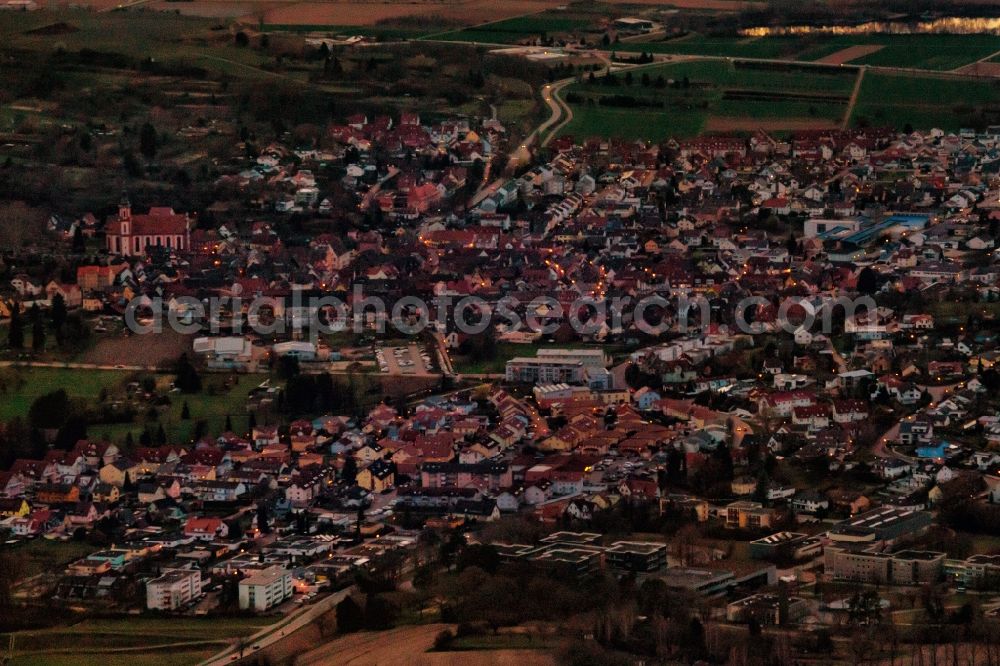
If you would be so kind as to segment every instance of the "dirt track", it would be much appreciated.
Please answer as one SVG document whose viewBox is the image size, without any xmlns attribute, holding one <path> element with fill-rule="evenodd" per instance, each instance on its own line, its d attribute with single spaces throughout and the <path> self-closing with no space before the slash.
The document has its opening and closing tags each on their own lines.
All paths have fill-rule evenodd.
<svg viewBox="0 0 1000 666">
<path fill-rule="evenodd" d="M 842 49 L 820 59 L 816 62 L 827 64 L 843 64 L 876 52 L 883 49 L 885 45 L 858 45 Z"/>
<path fill-rule="evenodd" d="M 454 628 L 444 624 L 433 624 L 397 628 L 384 632 L 364 632 L 339 638 L 300 656 L 295 662 L 295 666 L 323 665 L 352 666 L 464 666 L 471 663 L 486 666 L 551 666 L 555 662 L 547 652 L 528 650 L 507 650 L 463 652 L 426 652 L 432 647 L 435 636 L 446 628 Z"/>
<path fill-rule="evenodd" d="M 1000 62 L 979 61 L 962 67 L 956 70 L 956 73 L 978 76 L 996 77 L 1000 77 Z"/>
</svg>

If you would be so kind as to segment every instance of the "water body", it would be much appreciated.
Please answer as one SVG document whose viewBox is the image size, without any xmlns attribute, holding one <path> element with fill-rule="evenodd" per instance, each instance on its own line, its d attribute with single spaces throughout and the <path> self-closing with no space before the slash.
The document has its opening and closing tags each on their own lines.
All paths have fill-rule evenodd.
<svg viewBox="0 0 1000 666">
<path fill-rule="evenodd" d="M 987 34 L 1000 35 L 1000 18 L 943 17 L 931 20 L 905 21 L 873 21 L 852 25 L 820 25 L 764 26 L 751 28 L 740 31 L 741 36 L 760 37 L 784 35 L 802 35 L 817 34 L 840 35 L 877 34 Z"/>
</svg>

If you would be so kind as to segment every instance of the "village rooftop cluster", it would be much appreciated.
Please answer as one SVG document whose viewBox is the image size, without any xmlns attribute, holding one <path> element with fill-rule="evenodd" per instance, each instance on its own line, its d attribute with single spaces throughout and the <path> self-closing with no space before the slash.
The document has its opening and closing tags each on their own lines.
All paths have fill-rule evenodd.
<svg viewBox="0 0 1000 666">
<path fill-rule="evenodd" d="M 119 325 L 130 303 L 160 303 L 177 321 L 217 332 L 188 337 L 173 389 L 133 385 L 133 401 L 198 400 L 196 378 L 270 372 L 247 395 L 237 422 L 178 442 L 158 434 L 144 441 L 103 441 L 99 424 L 65 448 L 44 447 L 0 473 L 0 525 L 12 545 L 34 539 L 104 542 L 60 571 L 45 572 L 54 598 L 68 605 L 204 614 L 227 608 L 285 612 L 352 584 L 355 575 L 412 555 L 426 530 L 463 533 L 463 544 L 478 543 L 478 528 L 516 516 L 538 523 L 551 534 L 534 543 L 496 542 L 499 560 L 584 575 L 600 570 L 658 580 L 718 603 L 724 623 L 841 623 L 847 608 L 794 593 L 798 585 L 845 580 L 887 587 L 944 583 L 953 591 L 995 586 L 1000 563 L 988 553 L 951 553 L 937 530 L 1000 524 L 1000 418 L 996 306 L 1000 292 L 995 251 L 1000 215 L 1000 128 L 978 133 L 898 132 L 870 128 L 670 141 L 662 145 L 555 138 L 544 161 L 506 178 L 507 132 L 497 120 L 429 123 L 407 113 L 400 118 L 356 116 L 328 128 L 323 148 L 305 150 L 275 142 L 222 177 L 220 184 L 253 197 L 255 209 L 248 219 L 209 224 L 204 212 L 152 206 L 142 213 L 126 196 L 113 214 L 51 220 L 66 245 L 95 237 L 103 252 L 67 276 L 24 272 L 11 279 L 3 307 L 8 318 L 65 308 L 99 327 Z M 455 317 L 480 319 L 488 308 L 448 309 L 432 328 L 409 338 L 385 330 L 391 316 L 413 322 L 417 308 L 360 310 L 361 331 L 297 339 L 294 322 L 327 318 L 301 297 L 330 295 L 350 304 L 358 287 L 388 302 L 474 297 L 491 306 L 512 296 L 520 315 L 546 324 L 544 332 L 489 319 L 480 333 L 466 334 Z M 604 537 L 605 518 L 626 508 L 746 545 L 724 552 L 700 542 Z M 633 318 L 601 319 L 570 304 L 660 296 L 654 335 Z M 394 399 L 342 400 L 360 376 L 418 386 Z M 191 303 L 253 298 L 267 298 L 265 308 L 196 308 Z M 829 329 L 778 325 L 827 314 Z M 289 325 L 262 333 L 240 332 L 233 322 Z M 730 306 L 742 300 L 753 328 L 742 331 Z M 840 301 L 865 296 L 877 306 L 847 312 Z M 121 359 L 120 369 L 156 370 L 138 356 Z"/>
</svg>

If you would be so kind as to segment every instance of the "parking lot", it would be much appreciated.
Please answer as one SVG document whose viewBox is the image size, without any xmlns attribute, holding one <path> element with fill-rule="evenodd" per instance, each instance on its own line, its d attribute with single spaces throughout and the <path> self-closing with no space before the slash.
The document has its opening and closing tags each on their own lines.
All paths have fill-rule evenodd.
<svg viewBox="0 0 1000 666">
<path fill-rule="evenodd" d="M 380 371 L 387 374 L 412 375 L 423 375 L 432 374 L 432 361 L 426 350 L 416 343 L 412 343 L 404 347 L 378 347 L 375 351 L 376 360 L 379 366 Z"/>
</svg>

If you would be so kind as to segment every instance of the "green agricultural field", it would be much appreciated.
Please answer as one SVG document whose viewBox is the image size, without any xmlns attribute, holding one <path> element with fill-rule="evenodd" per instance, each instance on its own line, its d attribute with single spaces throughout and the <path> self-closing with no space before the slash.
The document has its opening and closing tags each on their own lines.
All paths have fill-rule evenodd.
<svg viewBox="0 0 1000 666">
<path fill-rule="evenodd" d="M 964 127 L 982 127 L 1000 122 L 1000 82 L 978 79 L 967 79 L 901 74 L 885 74 L 868 72 L 865 77 L 851 121 L 856 124 L 865 122 L 875 125 L 887 125 L 902 129 L 907 123 L 916 128 L 936 127 L 952 131 Z"/>
<path fill-rule="evenodd" d="M 845 70 L 839 68 L 791 65 L 784 69 L 781 65 L 754 67 L 732 62 L 703 60 L 683 63 L 676 63 L 640 69 L 633 76 L 646 72 L 652 77 L 662 74 L 668 78 L 678 79 L 686 76 L 693 82 L 706 82 L 718 87 L 729 87 L 745 89 L 776 91 L 794 91 L 841 94 L 849 94 L 854 84 L 855 72 L 849 69 Z"/>
<path fill-rule="evenodd" d="M 936 70 L 952 70 L 987 57 L 1000 50 L 1000 37 L 991 35 L 922 34 L 914 35 L 878 34 L 856 35 L 784 35 L 760 37 L 728 36 L 711 37 L 694 34 L 683 37 L 650 43 L 628 43 L 627 50 L 634 51 L 741 58 L 786 59 L 805 61 L 816 61 L 853 46 L 871 45 L 882 46 L 880 50 L 852 59 L 851 64 Z"/>
<path fill-rule="evenodd" d="M 272 32 L 307 33 L 321 33 L 325 35 L 358 35 L 381 40 L 415 39 L 433 32 L 433 30 L 423 27 L 397 26 L 393 25 L 385 26 L 380 25 L 368 26 L 307 24 L 264 24 L 265 31 Z"/>
<path fill-rule="evenodd" d="M 615 77 L 617 84 L 612 86 L 600 78 L 575 84 L 567 88 L 563 96 L 572 106 L 574 117 L 562 132 L 577 137 L 604 136 L 634 139 L 661 140 L 669 136 L 688 137 L 707 131 L 709 118 L 741 120 L 767 120 L 769 127 L 780 127 L 782 119 L 795 119 L 797 126 L 813 121 L 829 125 L 842 120 L 858 72 L 852 68 L 766 65 L 751 65 L 747 63 L 705 60 L 646 67 L 631 71 L 631 84 L 626 83 L 626 73 L 619 72 Z"/>
<path fill-rule="evenodd" d="M 15 368 L 10 367 L 0 369 L 0 421 L 6 421 L 16 416 L 26 417 L 32 402 L 40 396 L 61 389 L 65 389 L 70 398 L 93 400 L 104 389 L 112 390 L 120 385 L 127 375 L 119 371 L 51 368 Z"/>
<path fill-rule="evenodd" d="M 61 642 L 81 641 L 88 636 L 100 637 L 115 637 L 126 634 L 146 636 L 150 643 L 157 642 L 215 640 L 254 633 L 274 622 L 274 617 L 258 617 L 188 618 L 151 617 L 88 619 L 69 626 L 17 633 L 24 646 L 30 639 L 45 640 L 49 646 L 58 647 Z"/>
<path fill-rule="evenodd" d="M 268 60 L 259 50 L 235 47 L 228 30 L 220 29 L 218 21 L 158 12 L 120 12 L 98 13 L 79 10 L 62 10 L 51 12 L 8 13 L 0 25 L 0 42 L 11 48 L 54 54 L 59 50 L 74 52 L 86 49 L 104 53 L 113 53 L 136 58 L 151 58 L 160 62 L 181 62 L 221 73 L 250 79 L 270 78 L 275 75 L 258 68 Z M 57 34 L 31 32 L 49 27 Z"/>
<path fill-rule="evenodd" d="M 875 66 L 913 68 L 933 70 L 953 70 L 986 57 L 1000 50 L 1000 37 L 989 35 L 963 35 L 926 34 L 922 35 L 884 35 L 854 36 L 837 38 L 845 47 L 859 45 L 883 45 L 882 49 L 852 61 L 852 64 L 864 64 Z"/>
<path fill-rule="evenodd" d="M 697 111 L 684 111 L 680 110 L 667 112 L 631 110 L 618 110 L 599 107 L 578 107 L 573 105 L 574 117 L 562 130 L 561 134 L 569 135 L 580 139 L 593 136 L 603 136 L 634 140 L 660 141 L 672 136 L 677 137 L 696 136 L 702 132 L 705 122 L 705 115 Z"/>
<path fill-rule="evenodd" d="M 615 47 L 622 50 L 691 55 L 775 59 L 796 59 L 799 54 L 810 48 L 821 48 L 825 40 L 818 37 L 784 36 L 761 37 L 729 36 L 705 36 L 697 34 L 692 34 L 682 37 L 647 43 L 633 42 Z"/>
<path fill-rule="evenodd" d="M 120 652 L 61 653 L 42 653 L 17 655 L 9 662 L 10 666 L 192 666 L 210 657 L 221 649 L 213 647 L 199 650 L 172 648 L 161 650 L 132 650 Z"/>
<path fill-rule="evenodd" d="M 154 665 L 183 666 L 197 663 L 225 648 L 236 637 L 255 633 L 272 622 L 272 618 L 214 618 L 194 619 L 136 617 L 120 620 L 109 619 L 88 620 L 65 627 L 16 633 L 14 640 L 14 658 L 10 663 L 19 665 L 50 664 L 82 664 L 134 666 Z M 0 635 L 4 645 L 8 645 L 8 635 Z"/>
<path fill-rule="evenodd" d="M 593 24 L 585 18 L 566 16 L 541 14 L 539 15 L 517 17 L 446 33 L 434 35 L 434 39 L 440 40 L 508 44 L 512 44 L 529 38 L 573 32 L 584 29 Z"/>
</svg>

